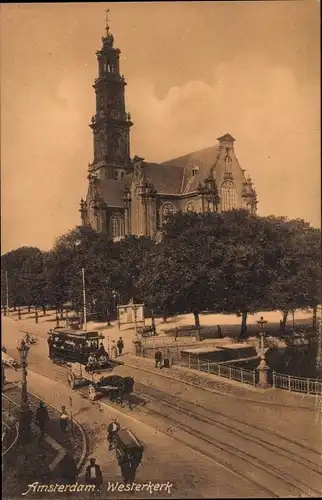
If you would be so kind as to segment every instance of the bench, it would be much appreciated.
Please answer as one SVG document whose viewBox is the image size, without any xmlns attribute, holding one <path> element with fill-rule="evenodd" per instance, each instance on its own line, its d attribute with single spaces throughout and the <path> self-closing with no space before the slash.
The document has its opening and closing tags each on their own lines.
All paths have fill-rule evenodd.
<svg viewBox="0 0 322 500">
<path fill-rule="evenodd" d="M 149 334 L 152 334 L 152 336 L 156 335 L 155 328 L 154 329 L 153 325 L 149 325 L 151 326 L 146 326 L 138 328 L 138 333 L 144 337 L 145 336 L 149 336 Z"/>
</svg>

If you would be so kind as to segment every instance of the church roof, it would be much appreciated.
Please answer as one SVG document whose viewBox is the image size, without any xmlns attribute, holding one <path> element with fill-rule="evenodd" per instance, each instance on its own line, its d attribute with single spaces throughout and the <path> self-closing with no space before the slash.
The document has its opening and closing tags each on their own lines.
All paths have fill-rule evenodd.
<svg viewBox="0 0 322 500">
<path fill-rule="evenodd" d="M 154 163 L 144 162 L 144 172 L 148 180 L 154 187 L 158 193 L 178 195 L 196 191 L 199 183 L 203 183 L 208 176 L 212 167 L 215 165 L 218 152 L 218 146 L 211 146 L 164 162 L 160 164 Z M 118 181 L 108 179 L 100 180 L 97 186 L 100 194 L 107 205 L 113 207 L 124 207 L 123 199 L 125 187 L 130 185 L 134 174 L 130 173 Z M 192 174 L 195 169 L 195 175 Z"/>
<path fill-rule="evenodd" d="M 218 152 L 218 146 L 216 145 L 199 150 L 174 159 L 168 160 L 162 164 L 178 168 L 179 167 L 184 168 L 183 181 L 180 190 L 181 194 L 196 191 L 199 182 L 203 183 L 210 173 L 210 170 L 215 164 Z M 193 177 L 192 173 L 195 168 L 195 174 Z"/>
<path fill-rule="evenodd" d="M 184 168 L 181 166 L 176 167 L 169 165 L 160 164 L 152 163 L 145 163 L 144 168 L 148 181 L 150 181 L 159 193 L 176 194 L 180 194 L 184 173 Z"/>
</svg>

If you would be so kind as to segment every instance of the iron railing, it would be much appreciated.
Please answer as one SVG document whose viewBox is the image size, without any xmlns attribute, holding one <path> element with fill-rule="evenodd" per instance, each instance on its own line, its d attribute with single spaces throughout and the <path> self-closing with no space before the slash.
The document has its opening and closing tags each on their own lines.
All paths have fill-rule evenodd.
<svg viewBox="0 0 322 500">
<path fill-rule="evenodd" d="M 181 360 L 181 364 L 189 367 L 190 368 L 213 374 L 222 377 L 227 378 L 251 385 L 256 385 L 257 379 L 256 375 L 256 370 L 247 370 L 243 368 L 238 368 L 222 363 L 218 363 L 210 361 L 201 361 L 200 359 L 189 357 Z"/>
<path fill-rule="evenodd" d="M 291 392 L 299 392 L 303 393 L 316 395 L 317 394 L 322 395 L 322 381 L 317 379 L 298 377 L 277 373 L 273 371 L 272 377 L 273 379 L 273 387 L 275 387 L 287 390 Z"/>
<path fill-rule="evenodd" d="M 204 360 L 189 355 L 183 356 L 181 351 L 189 346 L 177 345 L 160 346 L 159 348 L 163 354 L 170 353 L 172 363 L 177 362 L 181 365 L 186 366 L 190 368 L 209 373 L 243 383 L 255 386 L 258 381 L 258 369 L 252 369 L 237 368 L 226 361 L 222 362 L 216 362 Z M 298 392 L 313 395 L 322 394 L 322 380 L 292 376 L 269 371 L 269 382 L 275 388 L 283 389 L 292 392 Z M 144 357 L 154 358 L 156 347 L 142 347 L 140 355 Z"/>
</svg>

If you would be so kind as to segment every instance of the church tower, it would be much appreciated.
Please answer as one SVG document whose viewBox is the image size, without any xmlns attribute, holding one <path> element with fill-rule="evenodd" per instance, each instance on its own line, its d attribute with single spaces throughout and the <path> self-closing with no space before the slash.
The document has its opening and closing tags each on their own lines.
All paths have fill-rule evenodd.
<svg viewBox="0 0 322 500">
<path fill-rule="evenodd" d="M 123 76 L 120 73 L 120 50 L 114 47 L 114 38 L 111 32 L 107 17 L 106 22 L 106 33 L 102 40 L 102 48 L 96 53 L 98 62 L 98 75 L 93 86 L 96 96 L 96 113 L 92 118 L 90 126 L 93 132 L 94 152 L 94 157 L 93 161 L 89 166 L 89 173 L 96 176 L 99 179 L 106 179 L 117 180 L 121 178 L 132 170 L 130 158 L 130 128 L 132 125 L 130 114 L 126 112 L 125 103 L 125 89 L 126 83 Z"/>
</svg>

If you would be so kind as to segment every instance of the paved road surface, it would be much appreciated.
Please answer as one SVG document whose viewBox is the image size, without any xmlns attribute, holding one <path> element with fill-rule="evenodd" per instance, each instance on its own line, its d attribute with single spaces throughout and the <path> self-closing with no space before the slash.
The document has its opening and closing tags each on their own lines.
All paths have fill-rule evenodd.
<svg viewBox="0 0 322 500">
<path fill-rule="evenodd" d="M 139 473 L 141 481 L 158 477 L 158 482 L 172 478 L 176 485 L 175 496 L 193 496 L 218 497 L 291 496 L 320 495 L 322 481 L 320 455 L 319 426 L 314 412 L 302 409 L 296 410 L 271 407 L 208 393 L 175 381 L 170 383 L 167 379 L 125 366 L 119 368 L 120 374 L 133 374 L 136 381 L 137 390 L 147 403 L 130 412 L 126 408 L 121 416 L 146 444 L 147 454 L 143 467 Z M 104 468 L 104 476 L 109 479 L 117 477 L 117 467 L 104 446 L 106 421 L 120 408 L 97 403 L 93 405 L 74 392 L 73 398 L 79 406 L 77 419 L 83 418 L 88 430 L 93 451 Z M 30 370 L 34 372 L 29 378 L 36 391 L 50 391 L 50 398 L 56 397 L 58 404 L 64 404 L 70 392 L 66 385 L 66 370 L 51 363 L 47 357 L 46 339 L 40 336 L 38 344 L 30 352 Z M 3 341 L 12 356 L 19 333 L 20 324 L 9 319 L 4 319 Z"/>
</svg>

